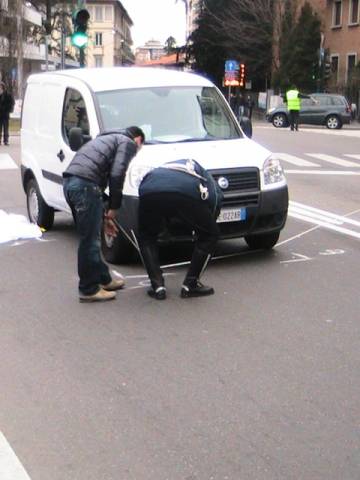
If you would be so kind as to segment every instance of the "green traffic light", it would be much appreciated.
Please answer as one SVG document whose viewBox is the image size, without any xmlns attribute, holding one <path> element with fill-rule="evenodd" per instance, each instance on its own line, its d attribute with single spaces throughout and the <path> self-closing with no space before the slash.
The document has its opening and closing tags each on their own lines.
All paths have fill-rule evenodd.
<svg viewBox="0 0 360 480">
<path fill-rule="evenodd" d="M 73 46 L 80 48 L 82 48 L 86 46 L 88 41 L 88 36 L 86 33 L 82 32 L 75 32 L 71 37 L 71 42 Z"/>
</svg>

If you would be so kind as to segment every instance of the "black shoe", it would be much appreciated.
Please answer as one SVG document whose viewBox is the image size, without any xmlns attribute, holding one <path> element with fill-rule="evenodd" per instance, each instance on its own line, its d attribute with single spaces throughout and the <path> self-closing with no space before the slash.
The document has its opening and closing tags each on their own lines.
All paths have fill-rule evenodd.
<svg viewBox="0 0 360 480">
<path fill-rule="evenodd" d="M 201 282 L 197 280 L 194 284 L 191 285 L 187 285 L 185 283 L 182 287 L 180 296 L 183 298 L 196 297 L 206 296 L 211 295 L 215 293 L 213 288 L 202 284 Z"/>
<path fill-rule="evenodd" d="M 165 300 L 166 298 L 166 288 L 162 286 L 163 287 L 159 287 L 155 290 L 152 288 L 150 288 L 147 292 L 147 293 L 149 296 L 158 300 Z"/>
</svg>

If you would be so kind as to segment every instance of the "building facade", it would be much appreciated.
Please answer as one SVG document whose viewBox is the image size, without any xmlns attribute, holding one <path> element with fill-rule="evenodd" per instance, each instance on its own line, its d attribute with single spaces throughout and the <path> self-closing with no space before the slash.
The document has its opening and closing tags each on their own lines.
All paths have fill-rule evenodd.
<svg viewBox="0 0 360 480">
<path fill-rule="evenodd" d="M 353 79 L 354 69 L 358 65 L 360 58 L 360 0 L 327 0 L 323 16 L 324 49 L 328 51 L 331 65 L 331 70 L 330 77 L 328 81 L 329 88 L 341 90 L 352 83 Z"/>
<path fill-rule="evenodd" d="M 90 14 L 89 30 L 89 42 L 86 51 L 86 66 L 91 67 L 109 67 L 122 65 L 126 65 L 134 63 L 134 56 L 131 50 L 132 40 L 130 30 L 133 24 L 132 20 L 120 1 L 116 0 L 88 0 L 86 7 Z"/>
<path fill-rule="evenodd" d="M 135 53 L 136 63 L 139 64 L 143 64 L 151 61 L 155 61 L 159 59 L 165 55 L 165 47 L 159 41 L 155 40 L 148 40 L 145 45 L 137 48 Z"/>
</svg>

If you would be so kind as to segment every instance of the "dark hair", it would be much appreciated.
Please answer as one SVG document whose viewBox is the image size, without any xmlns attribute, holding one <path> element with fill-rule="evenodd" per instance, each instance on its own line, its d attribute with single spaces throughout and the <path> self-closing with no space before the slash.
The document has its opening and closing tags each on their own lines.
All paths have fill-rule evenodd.
<svg viewBox="0 0 360 480">
<path fill-rule="evenodd" d="M 145 141 L 145 135 L 144 133 L 139 127 L 135 126 L 131 126 L 127 128 L 126 127 L 126 132 L 129 137 L 133 139 L 140 136 L 143 144 Z"/>
</svg>

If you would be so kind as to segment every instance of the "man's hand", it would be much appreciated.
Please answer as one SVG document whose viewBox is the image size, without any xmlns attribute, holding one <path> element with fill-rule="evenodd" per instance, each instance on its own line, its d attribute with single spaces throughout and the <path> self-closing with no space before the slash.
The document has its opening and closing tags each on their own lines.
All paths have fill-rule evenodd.
<svg viewBox="0 0 360 480">
<path fill-rule="evenodd" d="M 119 231 L 119 229 L 116 224 L 114 220 L 116 219 L 116 215 L 117 211 L 112 209 L 111 209 L 106 212 L 105 211 L 104 220 L 104 231 L 105 235 L 107 235 L 111 237 L 116 237 Z"/>
</svg>

